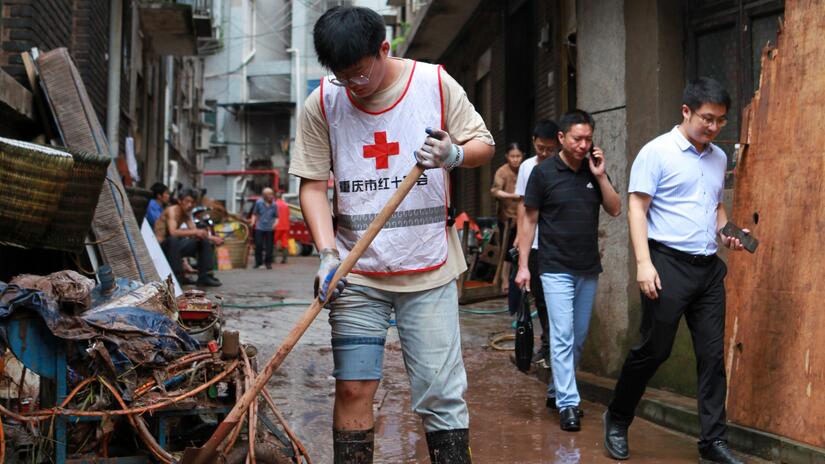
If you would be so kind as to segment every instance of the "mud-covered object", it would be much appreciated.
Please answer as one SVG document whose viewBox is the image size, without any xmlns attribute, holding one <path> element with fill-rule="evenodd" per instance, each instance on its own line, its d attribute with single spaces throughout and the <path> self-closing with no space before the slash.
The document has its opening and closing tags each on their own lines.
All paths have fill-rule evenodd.
<svg viewBox="0 0 825 464">
<path fill-rule="evenodd" d="M 374 428 L 369 430 L 353 431 L 345 431 L 333 430 L 334 464 L 370 464 L 373 462 L 374 444 Z"/>
<path fill-rule="evenodd" d="M 58 311 L 57 302 L 43 293 L 0 282 L 0 349 L 9 345 L 5 328 L 9 318 L 15 313 L 28 312 L 39 317 L 55 337 L 79 343 L 78 351 L 86 352 L 85 348 L 95 341 L 103 342 L 118 374 L 141 364 L 149 367 L 166 365 L 183 354 L 198 350 L 198 344 L 176 323 L 163 314 L 145 309 L 133 307 L 112 308 L 87 315 L 75 316 Z"/>
<path fill-rule="evenodd" d="M 63 270 L 44 276 L 25 274 L 16 277 L 9 283 L 24 288 L 42 291 L 49 297 L 55 299 L 66 309 L 81 312 L 89 308 L 91 304 L 91 294 L 96 282 L 72 270 Z"/>
<path fill-rule="evenodd" d="M 432 464 L 471 464 L 472 461 L 469 443 L 469 429 L 454 429 L 429 432 L 426 435 L 430 458 Z"/>
</svg>

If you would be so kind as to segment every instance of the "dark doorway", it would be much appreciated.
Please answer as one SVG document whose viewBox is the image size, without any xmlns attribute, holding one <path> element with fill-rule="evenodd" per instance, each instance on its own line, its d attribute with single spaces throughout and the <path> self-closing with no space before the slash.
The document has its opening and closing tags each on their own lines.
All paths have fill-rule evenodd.
<svg viewBox="0 0 825 464">
<path fill-rule="evenodd" d="M 504 143 L 517 142 L 527 151 L 531 151 L 531 140 L 535 117 L 534 52 L 537 42 L 534 24 L 534 0 L 526 0 L 509 17 L 507 21 L 506 38 L 506 88 L 505 93 L 506 103 L 505 132 L 507 139 Z"/>
</svg>

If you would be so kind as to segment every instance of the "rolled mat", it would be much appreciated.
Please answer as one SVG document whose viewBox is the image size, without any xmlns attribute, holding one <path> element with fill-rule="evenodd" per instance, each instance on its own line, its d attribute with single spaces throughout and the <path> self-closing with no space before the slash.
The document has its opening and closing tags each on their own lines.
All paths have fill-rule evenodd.
<svg viewBox="0 0 825 464">
<path fill-rule="evenodd" d="M 82 80 L 66 48 L 59 48 L 40 55 L 37 60 L 43 92 L 55 120 L 58 131 L 64 145 L 74 150 L 107 155 L 109 150 L 105 134 L 94 110 Z M 111 266 L 116 276 L 146 282 L 160 280 L 142 237 L 137 223 L 114 164 L 110 162 L 107 169 L 107 181 L 100 192 L 93 220 L 92 229 L 104 262 Z"/>
</svg>

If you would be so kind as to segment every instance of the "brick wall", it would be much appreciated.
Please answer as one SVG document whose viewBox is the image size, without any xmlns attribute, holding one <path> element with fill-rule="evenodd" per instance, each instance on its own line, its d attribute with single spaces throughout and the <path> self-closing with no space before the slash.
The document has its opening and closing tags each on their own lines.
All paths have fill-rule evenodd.
<svg viewBox="0 0 825 464">
<path fill-rule="evenodd" d="M 72 0 L 3 0 L 0 4 L 0 44 L 0 66 L 21 83 L 29 87 L 20 53 L 35 47 L 45 51 L 64 46 L 69 42 L 71 32 L 72 10 Z"/>
<path fill-rule="evenodd" d="M 96 0 L 72 0 L 73 6 L 73 33 L 70 42 L 65 43 L 69 48 L 79 72 L 83 80 L 101 124 L 105 125 L 105 114 L 107 90 L 107 65 L 108 40 L 109 2 Z M 124 30 L 128 30 L 128 23 L 124 23 Z M 124 2 L 124 10 L 128 10 L 126 2 Z"/>
<path fill-rule="evenodd" d="M 105 115 L 106 89 L 109 2 L 98 0 L 3 0 L 0 4 L 0 67 L 24 85 L 29 87 L 20 53 L 35 47 L 44 52 L 61 47 L 68 47 L 86 86 L 95 109 L 102 122 Z"/>
</svg>

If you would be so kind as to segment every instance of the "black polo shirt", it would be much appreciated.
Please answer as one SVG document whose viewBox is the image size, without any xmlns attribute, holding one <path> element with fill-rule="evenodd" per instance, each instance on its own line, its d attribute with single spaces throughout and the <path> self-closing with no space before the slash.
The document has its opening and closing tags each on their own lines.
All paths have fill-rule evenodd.
<svg viewBox="0 0 825 464">
<path fill-rule="evenodd" d="M 602 201 L 602 195 L 597 180 L 590 170 L 586 158 L 582 163 L 580 169 L 575 172 L 557 155 L 537 165 L 530 175 L 524 198 L 525 207 L 539 209 L 539 273 L 556 273 L 589 274 L 602 272 L 598 244 L 598 234 L 599 212 Z"/>
</svg>

